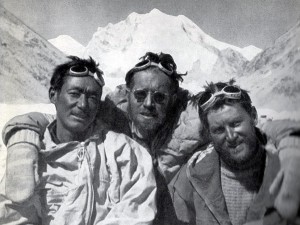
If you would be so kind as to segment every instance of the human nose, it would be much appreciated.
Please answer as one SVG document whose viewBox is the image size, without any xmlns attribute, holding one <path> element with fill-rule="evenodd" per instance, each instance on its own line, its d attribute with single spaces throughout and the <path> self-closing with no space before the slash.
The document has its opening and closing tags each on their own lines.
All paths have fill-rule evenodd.
<svg viewBox="0 0 300 225">
<path fill-rule="evenodd" d="M 229 141 L 235 141 L 235 140 L 237 136 L 233 128 L 229 127 L 224 128 L 226 129 L 226 139 Z"/>
<path fill-rule="evenodd" d="M 150 91 L 148 92 L 143 104 L 146 108 L 152 107 L 154 103 L 153 99 L 152 98 L 152 94 Z"/>
<path fill-rule="evenodd" d="M 80 109 L 86 109 L 88 106 L 88 101 L 86 95 L 83 94 L 83 96 L 82 94 L 78 100 L 77 104 Z"/>
</svg>

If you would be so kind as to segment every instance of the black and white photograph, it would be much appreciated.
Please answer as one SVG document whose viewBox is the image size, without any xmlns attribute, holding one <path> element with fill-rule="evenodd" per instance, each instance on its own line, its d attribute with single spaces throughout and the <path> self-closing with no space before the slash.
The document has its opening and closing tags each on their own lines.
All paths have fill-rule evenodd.
<svg viewBox="0 0 300 225">
<path fill-rule="evenodd" d="M 0 225 L 117 225 L 222 225 L 300 225 L 300 0 L 294 0 L 98 0 L 0 0 L 0 131 Z"/>
</svg>

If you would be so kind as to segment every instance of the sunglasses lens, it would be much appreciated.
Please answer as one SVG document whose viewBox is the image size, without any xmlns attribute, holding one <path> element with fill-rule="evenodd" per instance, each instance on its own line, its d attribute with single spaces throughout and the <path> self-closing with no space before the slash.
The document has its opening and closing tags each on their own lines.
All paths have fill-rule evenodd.
<svg viewBox="0 0 300 225">
<path fill-rule="evenodd" d="M 148 92 L 149 91 L 143 90 L 135 90 L 133 93 L 135 98 L 136 98 L 138 102 L 142 102 L 147 98 Z M 157 92 L 157 91 L 152 94 L 152 95 L 154 102 L 158 104 L 162 104 L 165 100 L 166 98 L 166 94 L 165 94 L 161 92 Z"/>
<path fill-rule="evenodd" d="M 200 106 L 201 106 L 207 102 L 212 96 L 212 94 L 208 92 L 204 92 L 201 96 L 199 100 L 199 102 Z"/>
<path fill-rule="evenodd" d="M 87 68 L 83 66 L 74 66 L 70 68 L 70 71 L 73 72 L 80 74 L 85 73 L 87 72 Z"/>
<path fill-rule="evenodd" d="M 239 93 L 240 91 L 240 89 L 234 86 L 226 86 L 223 90 L 224 92 L 231 93 Z"/>
<path fill-rule="evenodd" d="M 156 103 L 160 104 L 164 102 L 166 98 L 166 95 L 163 93 L 159 92 L 155 92 L 153 95 L 153 98 Z"/>
<path fill-rule="evenodd" d="M 147 92 L 144 90 L 136 90 L 133 92 L 135 99 L 136 97 L 137 101 L 142 102 L 140 101 L 144 101 L 147 96 Z"/>
</svg>

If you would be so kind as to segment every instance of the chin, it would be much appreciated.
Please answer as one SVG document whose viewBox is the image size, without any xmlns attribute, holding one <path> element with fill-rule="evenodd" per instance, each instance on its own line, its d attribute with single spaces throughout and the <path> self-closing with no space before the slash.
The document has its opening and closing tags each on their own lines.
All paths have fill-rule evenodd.
<svg viewBox="0 0 300 225">
<path fill-rule="evenodd" d="M 77 122 L 75 123 L 70 124 L 70 127 L 74 132 L 79 133 L 85 132 L 90 126 L 89 125 L 88 127 L 86 123 Z"/>
</svg>

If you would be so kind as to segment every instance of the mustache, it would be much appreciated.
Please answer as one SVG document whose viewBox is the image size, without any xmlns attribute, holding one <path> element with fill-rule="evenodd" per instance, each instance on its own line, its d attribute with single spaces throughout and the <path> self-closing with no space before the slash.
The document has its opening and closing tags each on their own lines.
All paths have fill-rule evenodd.
<svg viewBox="0 0 300 225">
<path fill-rule="evenodd" d="M 140 114 L 148 116 L 154 116 L 155 117 L 159 115 L 154 111 L 141 111 Z"/>
</svg>

